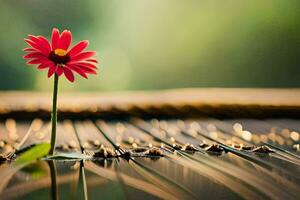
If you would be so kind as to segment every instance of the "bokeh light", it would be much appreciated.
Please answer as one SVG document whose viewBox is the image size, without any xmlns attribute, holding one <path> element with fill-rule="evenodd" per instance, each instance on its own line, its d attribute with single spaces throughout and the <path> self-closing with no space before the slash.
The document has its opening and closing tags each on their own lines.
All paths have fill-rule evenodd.
<svg viewBox="0 0 300 200">
<path fill-rule="evenodd" d="M 262 1 L 255 0 L 237 1 L 201 1 L 195 0 L 176 2 L 169 0 L 162 1 L 156 0 L 147 1 L 143 0 L 118 1 L 90 0 L 83 1 L 77 0 L 28 0 L 24 1 L 10 0 L 2 0 L 0 4 L 0 24 L 2 28 L 0 35 L 0 90 L 37 90 L 50 91 L 52 87 L 52 81 L 47 79 L 46 72 L 40 73 L 31 66 L 26 66 L 22 57 L 24 53 L 20 50 L 26 46 L 23 40 L 28 34 L 41 34 L 49 37 L 53 27 L 70 29 L 74 36 L 74 42 L 84 39 L 90 40 L 90 49 L 96 49 L 100 63 L 99 75 L 90 78 L 86 81 L 77 76 L 78 81 L 71 85 L 66 81 L 62 80 L 60 86 L 60 91 L 99 91 L 122 90 L 146 90 L 191 87 L 299 87 L 300 62 L 299 58 L 300 48 L 300 14 L 299 10 L 300 2 L 296 0 L 282 1 L 278 0 Z"/>
</svg>

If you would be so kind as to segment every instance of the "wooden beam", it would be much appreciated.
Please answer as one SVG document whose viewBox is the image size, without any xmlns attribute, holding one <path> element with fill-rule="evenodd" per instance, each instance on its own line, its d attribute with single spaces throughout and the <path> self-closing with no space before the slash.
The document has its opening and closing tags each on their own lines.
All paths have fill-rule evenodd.
<svg viewBox="0 0 300 200">
<path fill-rule="evenodd" d="M 180 89 L 156 91 L 118 92 L 108 93 L 97 93 L 93 92 L 83 93 L 63 93 L 59 95 L 58 103 L 60 115 L 66 117 L 89 117 L 93 116 L 97 117 L 114 116 L 120 117 L 127 116 L 152 116 L 197 115 L 211 115 L 223 117 L 245 117 L 249 116 L 266 117 L 274 116 L 275 117 L 299 117 L 300 111 L 300 89 L 245 89 L 233 88 L 229 89 L 221 88 L 204 88 L 202 89 Z M 0 92 L 0 118 L 19 116 L 23 115 L 29 117 L 32 115 L 47 118 L 50 116 L 51 104 L 51 93 L 29 92 Z"/>
</svg>

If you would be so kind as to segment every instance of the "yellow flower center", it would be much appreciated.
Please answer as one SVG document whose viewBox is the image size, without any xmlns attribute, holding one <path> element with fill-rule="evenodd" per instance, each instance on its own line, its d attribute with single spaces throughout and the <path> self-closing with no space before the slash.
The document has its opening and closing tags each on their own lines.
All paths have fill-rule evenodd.
<svg viewBox="0 0 300 200">
<path fill-rule="evenodd" d="M 67 51 L 63 49 L 55 49 L 54 52 L 57 56 L 63 56 L 67 55 Z"/>
</svg>

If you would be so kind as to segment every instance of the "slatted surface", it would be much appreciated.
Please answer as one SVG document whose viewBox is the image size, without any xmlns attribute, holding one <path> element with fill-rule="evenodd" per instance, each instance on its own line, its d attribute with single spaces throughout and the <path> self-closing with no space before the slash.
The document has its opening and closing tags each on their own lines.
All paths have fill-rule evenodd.
<svg viewBox="0 0 300 200">
<path fill-rule="evenodd" d="M 230 119 L 222 120 L 214 118 L 174 119 L 146 119 L 134 118 L 126 120 L 105 120 L 99 119 L 87 120 L 65 120 L 58 123 L 57 152 L 97 152 L 101 147 L 112 149 L 117 156 L 113 158 L 96 158 L 92 160 L 80 161 L 56 161 L 52 163 L 45 161 L 40 161 L 19 169 L 14 169 L 10 163 L 2 163 L 0 167 L 0 199 L 33 199 L 41 195 L 48 198 L 57 196 L 63 199 L 83 198 L 96 199 L 100 197 L 112 199 L 197 199 L 205 198 L 216 199 L 298 199 L 300 190 L 300 159 L 299 142 L 300 120 L 292 119 Z M 0 122 L 0 139 L 2 143 L 1 150 L 3 154 L 14 149 L 21 149 L 38 142 L 49 142 L 50 134 L 49 121 L 37 119 L 30 121 L 16 121 L 12 119 Z M 253 152 L 255 147 L 265 146 L 269 147 L 270 153 Z M 50 166 L 55 166 L 57 170 L 57 177 L 54 185 L 50 175 L 54 172 Z M 210 145 L 217 145 L 221 152 L 208 150 L 210 146 L 204 148 L 203 144 Z M 33 174 L 32 167 L 38 168 L 41 174 Z M 188 149 L 190 143 L 194 151 Z M 128 156 L 118 157 L 125 154 Z"/>
</svg>

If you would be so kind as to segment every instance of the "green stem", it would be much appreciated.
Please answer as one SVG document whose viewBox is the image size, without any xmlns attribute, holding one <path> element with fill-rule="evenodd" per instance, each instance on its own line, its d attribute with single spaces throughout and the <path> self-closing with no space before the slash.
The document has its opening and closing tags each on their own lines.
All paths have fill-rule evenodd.
<svg viewBox="0 0 300 200">
<path fill-rule="evenodd" d="M 58 190 L 57 179 L 57 175 L 56 164 L 54 160 L 50 160 L 48 163 L 50 169 L 51 181 L 51 192 L 52 198 L 53 200 L 57 200 L 59 199 L 58 196 Z"/>
<path fill-rule="evenodd" d="M 58 76 L 55 72 L 54 83 L 53 96 L 52 113 L 51 121 L 52 121 L 51 139 L 51 147 L 49 153 L 49 155 L 53 155 L 55 150 L 56 136 L 56 132 L 57 114 L 57 101 L 58 83 Z"/>
</svg>

